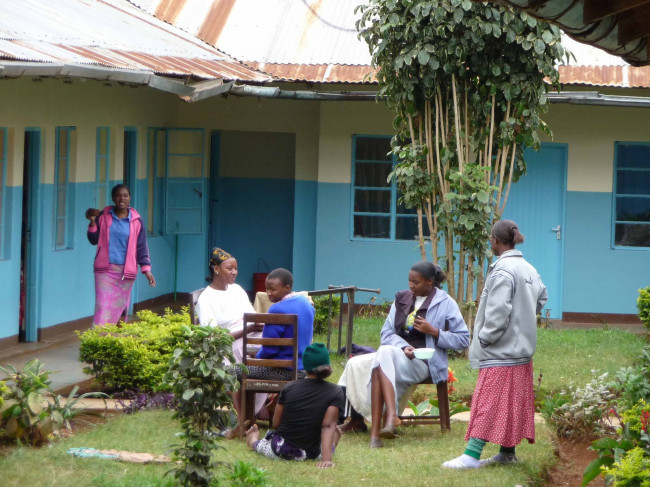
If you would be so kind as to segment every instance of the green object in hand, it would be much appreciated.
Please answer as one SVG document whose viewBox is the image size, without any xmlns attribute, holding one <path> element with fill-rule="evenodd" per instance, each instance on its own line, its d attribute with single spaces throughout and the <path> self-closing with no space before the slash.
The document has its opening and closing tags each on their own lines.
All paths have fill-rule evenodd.
<svg viewBox="0 0 650 487">
<path fill-rule="evenodd" d="M 406 330 L 410 331 L 413 328 L 416 316 L 416 311 L 414 311 L 408 315 L 405 326 Z"/>
</svg>

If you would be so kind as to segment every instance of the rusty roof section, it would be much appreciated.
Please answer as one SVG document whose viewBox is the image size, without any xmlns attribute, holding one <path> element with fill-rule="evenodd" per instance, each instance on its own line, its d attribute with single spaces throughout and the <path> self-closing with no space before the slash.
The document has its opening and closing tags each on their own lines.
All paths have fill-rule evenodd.
<svg viewBox="0 0 650 487">
<path fill-rule="evenodd" d="M 359 2 L 352 0 L 129 0 L 134 4 L 150 14 L 170 23 L 216 47 L 242 62 L 305 65 L 369 65 L 371 58 L 367 44 L 358 38 L 355 9 Z"/>
<path fill-rule="evenodd" d="M 55 2 L 44 0 L 22 0 L 15 2 L 5 2 L 0 20 L 0 59 L 38 62 L 43 63 L 61 63 L 102 66 L 112 68 L 150 71 L 162 75 L 208 79 L 222 78 L 228 80 L 262 82 L 270 80 L 270 76 L 243 64 L 198 39 L 139 10 L 125 0 L 59 0 Z"/>
<path fill-rule="evenodd" d="M 264 71 L 280 81 L 293 81 L 319 83 L 375 83 L 375 78 L 368 78 L 374 71 L 370 65 L 371 57 L 365 42 L 356 35 L 354 6 L 357 2 L 348 0 L 129 0 L 145 11 L 207 42 L 257 70 Z M 629 66 L 618 57 L 608 54 L 601 50 L 563 37 L 563 43 L 576 57 L 576 61 L 560 68 L 560 83 L 596 86 L 629 87 L 650 87 L 650 77 L 646 68 L 636 68 Z"/>
</svg>

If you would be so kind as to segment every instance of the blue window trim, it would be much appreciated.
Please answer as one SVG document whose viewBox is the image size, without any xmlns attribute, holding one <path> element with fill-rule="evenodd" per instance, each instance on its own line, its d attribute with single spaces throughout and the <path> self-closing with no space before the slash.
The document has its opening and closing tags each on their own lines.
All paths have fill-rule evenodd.
<svg viewBox="0 0 650 487">
<path fill-rule="evenodd" d="M 74 220 L 72 216 L 73 204 L 73 196 L 72 192 L 73 188 L 70 179 L 71 141 L 71 134 L 77 128 L 70 126 L 61 126 L 56 128 L 55 135 L 55 155 L 54 188 L 54 215 L 53 241 L 55 250 L 68 250 L 73 248 L 73 224 Z M 59 196 L 59 168 L 61 159 L 65 160 L 65 179 L 64 183 L 66 187 L 65 216 L 58 216 Z M 60 134 L 65 131 L 66 137 L 66 156 L 63 158 L 60 155 Z M 57 235 L 59 219 L 64 221 L 64 233 L 63 244 L 59 245 Z"/>
<path fill-rule="evenodd" d="M 642 222 L 617 220 L 617 210 L 616 205 L 617 197 L 633 196 L 636 198 L 650 198 L 650 192 L 646 195 L 639 195 L 617 194 L 617 181 L 618 167 L 619 147 L 626 146 L 643 146 L 650 147 L 650 142 L 634 142 L 616 141 L 614 145 L 614 158 L 613 177 L 612 200 L 611 249 L 638 251 L 636 250 L 646 251 L 650 250 L 650 246 L 625 246 L 616 244 L 616 223 L 641 224 L 650 225 L 648 222 Z M 650 172 L 650 168 L 622 168 L 625 170 L 644 172 Z"/>
<path fill-rule="evenodd" d="M 356 159 L 356 154 L 357 140 L 360 138 L 378 138 L 391 140 L 392 136 L 387 135 L 365 134 L 354 134 L 352 142 L 351 167 L 350 222 L 350 239 L 354 241 L 391 242 L 410 242 L 410 239 L 397 239 L 396 234 L 397 222 L 398 218 L 415 218 L 414 214 L 397 214 L 397 186 L 394 180 L 391 183 L 390 187 L 382 188 L 377 187 L 359 186 L 355 186 L 356 163 L 391 163 L 394 168 L 398 161 L 394 154 L 391 161 L 384 160 L 382 161 L 376 160 Z M 359 237 L 354 235 L 354 218 L 356 215 L 369 216 L 382 216 L 390 218 L 390 238 Z M 365 190 L 363 189 L 377 191 L 390 191 L 390 212 L 360 212 L 354 211 L 355 195 L 355 190 Z"/>
<path fill-rule="evenodd" d="M 100 210 L 104 209 L 100 201 L 100 197 L 103 193 L 105 205 L 109 205 L 111 200 L 110 189 L 111 191 L 111 181 L 110 177 L 111 173 L 111 160 L 110 156 L 111 138 L 111 134 L 110 127 L 103 126 L 105 127 L 98 127 L 96 131 L 96 195 L 97 199 L 96 202 L 97 206 Z M 106 153 L 101 153 L 101 146 L 100 142 L 101 138 L 101 133 L 105 131 L 106 133 Z M 104 183 L 101 182 L 100 166 L 101 167 L 100 161 L 103 157 L 106 161 L 105 166 Z"/>
<path fill-rule="evenodd" d="M 0 153 L 0 260 L 5 260 L 9 258 L 8 252 L 10 240 L 8 217 L 9 214 L 8 209 L 7 184 L 6 186 L 8 165 L 7 161 L 8 157 L 8 129 L 4 127 L 0 127 L 0 133 L 2 133 L 2 150 Z"/>
<path fill-rule="evenodd" d="M 146 209 L 146 219 L 148 232 L 148 236 L 155 237 L 163 235 L 165 223 L 164 206 L 166 200 L 165 193 L 165 184 L 164 180 L 160 181 L 159 178 L 164 178 L 164 173 L 162 176 L 158 174 L 158 158 L 160 157 L 158 151 L 158 138 L 162 132 L 165 136 L 165 146 L 163 149 L 163 156 L 167 151 L 167 132 L 165 127 L 147 127 L 147 182 L 152 178 L 153 184 L 153 197 L 151 198 L 153 209 L 153 221 L 151 224 L 151 231 L 149 231 L 149 203 L 151 195 L 149 193 L 149 183 L 147 186 L 145 203 L 142 207 Z M 150 171 L 149 164 L 153 157 L 153 171 Z"/>
<path fill-rule="evenodd" d="M 205 150 L 206 146 L 205 135 L 205 129 L 201 128 L 166 128 L 165 178 L 165 185 L 164 225 L 165 233 L 179 235 L 198 235 L 204 232 L 206 200 L 205 175 L 206 171 Z M 173 178 L 169 177 L 169 171 L 170 159 L 174 157 L 186 157 L 199 158 L 201 162 L 201 175 L 197 178 Z M 201 205 L 195 206 L 190 204 L 186 205 L 179 205 L 175 207 L 170 204 L 170 189 L 175 186 L 184 186 L 192 183 L 196 183 L 200 184 L 201 190 Z M 201 147 L 200 152 L 189 153 L 179 152 L 172 152 L 169 143 L 169 135 L 175 132 L 196 132 L 201 134 Z M 199 211 L 200 217 L 201 227 L 192 231 L 187 231 L 183 232 L 170 228 L 169 214 L 174 211 L 184 211 L 188 212 Z"/>
</svg>

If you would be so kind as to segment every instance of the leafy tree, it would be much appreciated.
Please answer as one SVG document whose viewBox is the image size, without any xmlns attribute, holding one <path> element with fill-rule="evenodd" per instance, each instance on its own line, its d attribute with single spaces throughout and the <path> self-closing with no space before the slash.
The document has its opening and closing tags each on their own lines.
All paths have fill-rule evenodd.
<svg viewBox="0 0 650 487">
<path fill-rule="evenodd" d="M 525 173 L 524 148 L 539 148 L 538 130 L 551 133 L 540 117 L 546 106 L 547 81 L 556 86 L 560 77 L 555 65 L 566 55 L 561 45 L 559 29 L 509 8 L 468 0 L 370 0 L 357 8 L 361 15 L 356 25 L 369 46 L 379 85 L 378 96 L 386 98 L 389 107 L 395 112 L 393 150 L 400 161 L 389 177 L 395 178 L 405 207 L 416 208 L 418 214 L 419 242 L 422 258 L 426 259 L 424 218 L 432 247 L 433 261 L 438 262 L 438 241 L 444 246 L 443 264 L 447 267 L 449 293 L 458 301 L 471 330 L 477 290 L 482 289 L 486 259 L 490 254 L 488 239 L 492 223 L 500 218 L 507 203 L 510 185 Z"/>
</svg>

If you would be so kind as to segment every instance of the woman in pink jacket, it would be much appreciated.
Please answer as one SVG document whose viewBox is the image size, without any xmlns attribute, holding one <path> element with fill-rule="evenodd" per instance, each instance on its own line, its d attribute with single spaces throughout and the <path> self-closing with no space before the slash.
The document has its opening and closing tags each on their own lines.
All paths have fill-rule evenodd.
<svg viewBox="0 0 650 487">
<path fill-rule="evenodd" d="M 109 323 L 117 323 L 122 316 L 125 322 L 130 302 L 130 293 L 137 274 L 138 264 L 152 288 L 157 284 L 152 273 L 146 237 L 146 229 L 142 219 L 136 210 L 130 207 L 131 196 L 129 188 L 123 184 L 119 184 L 112 188 L 111 194 L 114 205 L 105 207 L 102 211 L 91 208 L 86 211 L 86 218 L 90 221 L 87 233 L 87 237 L 90 243 L 98 246 L 94 262 L 95 282 L 95 312 L 93 320 L 93 327 Z"/>
</svg>

